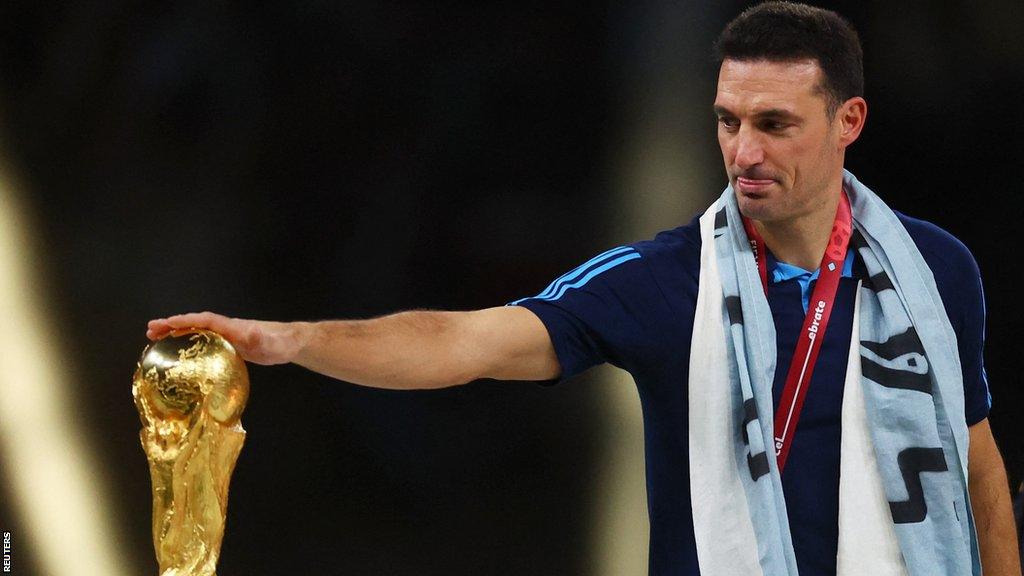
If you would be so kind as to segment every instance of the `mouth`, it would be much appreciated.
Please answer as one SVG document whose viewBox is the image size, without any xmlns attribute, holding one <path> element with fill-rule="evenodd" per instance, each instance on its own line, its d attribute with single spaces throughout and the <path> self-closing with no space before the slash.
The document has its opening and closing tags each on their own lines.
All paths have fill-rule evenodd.
<svg viewBox="0 0 1024 576">
<path fill-rule="evenodd" d="M 736 187 L 739 192 L 745 196 L 760 197 L 767 193 L 768 188 L 776 182 L 771 179 L 754 179 L 742 177 L 736 177 Z"/>
</svg>

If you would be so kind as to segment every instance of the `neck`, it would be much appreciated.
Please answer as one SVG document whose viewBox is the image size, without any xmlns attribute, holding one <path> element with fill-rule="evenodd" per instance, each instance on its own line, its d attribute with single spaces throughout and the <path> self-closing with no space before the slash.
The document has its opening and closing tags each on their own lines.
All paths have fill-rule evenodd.
<svg viewBox="0 0 1024 576">
<path fill-rule="evenodd" d="M 812 271 L 819 267 L 830 238 L 840 198 L 838 194 L 833 194 L 820 206 L 808 213 L 788 220 L 767 222 L 754 220 L 753 224 L 764 239 L 765 244 L 778 260 Z"/>
</svg>

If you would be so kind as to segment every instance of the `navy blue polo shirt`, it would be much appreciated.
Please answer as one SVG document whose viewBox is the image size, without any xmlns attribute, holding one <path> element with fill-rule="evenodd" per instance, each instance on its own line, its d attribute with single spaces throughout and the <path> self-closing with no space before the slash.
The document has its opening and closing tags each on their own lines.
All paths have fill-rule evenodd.
<svg viewBox="0 0 1024 576">
<path fill-rule="evenodd" d="M 653 576 L 699 575 L 693 527 L 688 465 L 688 369 L 698 287 L 701 239 L 697 217 L 690 224 L 657 234 L 654 239 L 616 248 L 593 258 L 559 278 L 538 295 L 513 302 L 534 312 L 546 326 L 561 367 L 559 383 L 605 361 L 630 372 L 637 385 L 643 413 L 650 534 L 649 573 Z M 802 576 L 835 575 L 838 540 L 838 505 L 842 399 L 852 326 L 857 279 L 864 273 L 859 259 L 848 259 L 852 265 L 846 266 L 782 479 L 799 571 Z M 938 226 L 897 213 L 935 276 L 937 287 L 956 335 L 964 378 L 967 424 L 972 425 L 986 418 L 991 404 L 982 358 L 985 310 L 979 269 L 971 253 L 961 242 Z M 768 256 L 772 274 L 767 296 L 776 326 L 778 357 L 774 387 L 776 407 L 804 318 L 806 291 L 812 290 L 816 276 Z"/>
</svg>

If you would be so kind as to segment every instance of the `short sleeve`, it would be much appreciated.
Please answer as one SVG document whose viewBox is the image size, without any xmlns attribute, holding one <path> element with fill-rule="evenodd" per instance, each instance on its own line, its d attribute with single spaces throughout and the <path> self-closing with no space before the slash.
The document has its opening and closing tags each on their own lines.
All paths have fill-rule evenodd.
<svg viewBox="0 0 1024 576">
<path fill-rule="evenodd" d="M 965 399 L 965 417 L 968 425 L 977 424 L 988 416 L 992 403 L 984 365 L 984 348 L 986 311 L 982 279 L 976 260 L 967 247 L 953 235 L 934 224 L 897 213 L 911 235 L 933 273 L 940 295 L 956 336 L 962 371 Z"/>
<path fill-rule="evenodd" d="M 965 388 L 965 412 L 967 424 L 972 426 L 985 419 L 990 412 L 992 400 L 989 389 L 983 358 L 986 310 L 982 280 L 976 264 L 973 265 L 965 291 L 963 322 L 957 335 Z"/>
<path fill-rule="evenodd" d="M 538 316 L 547 329 L 560 364 L 561 373 L 557 380 L 543 383 L 552 384 L 568 380 L 593 366 L 607 362 L 627 369 L 639 350 L 643 350 L 651 337 L 649 328 L 657 315 L 662 313 L 663 301 L 652 276 L 647 269 L 644 256 L 636 245 L 618 247 L 599 254 L 556 279 L 537 295 L 517 300 L 508 304 L 526 308 Z"/>
</svg>

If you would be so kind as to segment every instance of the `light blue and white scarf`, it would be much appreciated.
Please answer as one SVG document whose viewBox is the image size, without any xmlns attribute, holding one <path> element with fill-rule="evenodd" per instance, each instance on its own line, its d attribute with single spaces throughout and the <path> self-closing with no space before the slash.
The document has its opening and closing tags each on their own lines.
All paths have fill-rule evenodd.
<svg viewBox="0 0 1024 576">
<path fill-rule="evenodd" d="M 927 264 L 897 216 L 871 191 L 846 171 L 843 183 L 851 202 L 854 230 L 851 242 L 869 275 L 858 287 L 851 344 L 844 391 L 842 418 L 838 575 L 898 575 L 927 576 L 981 574 L 979 554 L 967 490 L 968 431 L 965 418 L 963 384 L 956 339 Z M 747 574 L 773 576 L 798 574 L 781 482 L 773 448 L 773 384 L 777 359 L 775 327 L 731 186 L 700 218 L 702 243 L 700 280 L 689 373 L 689 433 L 691 493 L 698 558 L 702 576 Z"/>
</svg>

